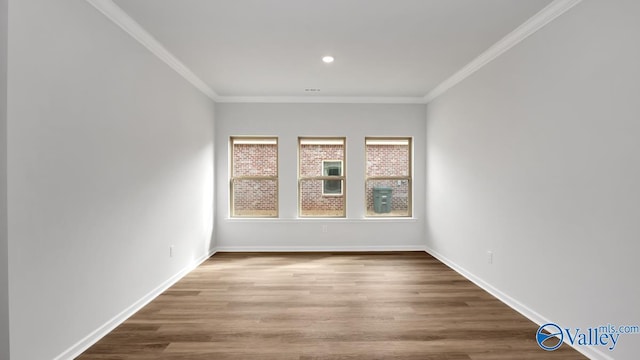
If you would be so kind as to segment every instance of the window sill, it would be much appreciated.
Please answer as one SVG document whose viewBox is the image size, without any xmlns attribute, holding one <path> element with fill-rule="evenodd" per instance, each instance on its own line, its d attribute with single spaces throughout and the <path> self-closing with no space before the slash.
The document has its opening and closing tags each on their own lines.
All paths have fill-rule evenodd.
<svg viewBox="0 0 640 360">
<path fill-rule="evenodd" d="M 320 217 L 290 218 L 258 218 L 260 217 L 252 218 L 247 217 L 245 218 L 232 218 L 228 217 L 223 220 L 230 222 L 266 222 L 283 223 L 328 222 L 350 223 L 367 222 L 386 222 L 409 223 L 415 223 L 420 221 L 421 219 L 413 217 L 375 217 L 353 218 L 334 218 L 328 217 L 324 218 Z"/>
</svg>

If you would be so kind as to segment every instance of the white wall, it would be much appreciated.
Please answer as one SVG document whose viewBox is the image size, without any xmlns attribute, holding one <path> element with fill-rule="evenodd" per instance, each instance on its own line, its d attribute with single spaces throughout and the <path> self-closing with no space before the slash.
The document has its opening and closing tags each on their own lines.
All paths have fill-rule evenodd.
<svg viewBox="0 0 640 360">
<path fill-rule="evenodd" d="M 10 327 L 12 360 L 52 359 L 58 356 L 71 357 L 83 339 L 151 292 L 208 254 L 211 244 L 213 209 L 213 103 L 86 2 L 75 0 L 10 0 L 9 32 L 8 139 Z M 175 257 L 169 258 L 169 245 L 175 245 Z"/>
<path fill-rule="evenodd" d="M 549 320 L 567 327 L 584 327 L 611 324 L 640 324 L 640 283 L 637 279 L 640 248 L 640 108 L 637 101 L 640 96 L 640 2 L 633 0 L 600 1 L 586 0 L 427 106 L 428 201 L 428 248 L 519 303 L 519 307 L 540 321 Z M 636 359 L 640 351 L 640 335 L 622 335 L 615 351 L 602 350 L 615 359 Z M 489 266 L 485 255 L 488 250 L 494 251 L 494 263 Z"/>
<path fill-rule="evenodd" d="M 329 104 L 217 104 L 216 109 L 216 192 L 216 238 L 218 250 L 291 250 L 424 249 L 424 202 L 414 201 L 414 219 L 364 219 L 364 136 L 413 136 L 415 157 L 414 178 L 414 199 L 424 199 L 425 163 L 425 105 Z M 228 177 L 229 137 L 234 135 L 274 135 L 279 137 L 279 198 L 280 218 L 267 220 L 229 219 L 228 188 Z M 347 215 L 347 219 L 297 219 L 297 136 L 346 136 Z M 326 225 L 328 232 L 322 233 L 322 227 Z"/>
<path fill-rule="evenodd" d="M 10 347 L 9 340 L 9 315 L 8 292 L 8 251 L 7 228 L 7 138 L 6 130 L 7 120 L 7 39 L 8 4 L 7 0 L 0 0 L 0 360 L 8 360 Z"/>
</svg>

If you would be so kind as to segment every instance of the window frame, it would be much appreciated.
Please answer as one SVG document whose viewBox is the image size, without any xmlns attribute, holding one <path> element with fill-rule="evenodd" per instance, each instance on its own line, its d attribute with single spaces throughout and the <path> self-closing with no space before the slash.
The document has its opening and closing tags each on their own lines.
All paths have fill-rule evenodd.
<svg viewBox="0 0 640 360">
<path fill-rule="evenodd" d="M 364 168 L 364 202 L 364 214 L 365 218 L 409 218 L 413 217 L 413 138 L 405 136 L 366 136 L 364 143 L 364 155 L 365 161 Z M 369 176 L 367 170 L 367 165 L 369 162 L 369 154 L 367 150 L 368 142 L 371 141 L 378 141 L 382 142 L 387 141 L 407 141 L 408 151 L 408 163 L 407 176 Z M 367 183 L 371 180 L 380 180 L 403 181 L 407 181 L 407 215 L 389 215 L 386 214 L 368 215 L 367 193 Z"/>
<path fill-rule="evenodd" d="M 346 201 L 347 196 L 346 181 L 347 138 L 344 136 L 299 136 L 298 141 L 298 218 L 346 218 L 347 214 Z M 325 161 L 341 161 L 341 176 L 301 176 L 302 165 L 301 150 L 304 141 L 316 141 L 320 142 L 325 141 L 333 141 L 340 142 L 343 147 L 343 159 L 332 159 L 322 160 L 322 167 Z M 328 216 L 312 215 L 302 215 L 302 182 L 312 180 L 319 180 L 323 181 L 322 186 L 322 196 L 331 197 L 342 197 L 342 203 L 343 215 Z M 328 181 L 341 181 L 341 193 L 324 195 L 324 181 Z M 320 171 L 324 175 L 324 166 Z"/>
<path fill-rule="evenodd" d="M 279 218 L 279 140 L 277 136 L 230 136 L 229 141 L 229 216 L 232 218 Z M 236 140 L 245 141 L 274 141 L 276 148 L 276 163 L 275 167 L 276 171 L 276 176 L 263 176 L 259 175 L 243 176 L 234 176 L 234 145 Z M 234 186 L 234 182 L 238 180 L 266 180 L 275 181 L 276 186 L 275 191 L 275 215 L 237 215 L 235 211 Z"/>
</svg>

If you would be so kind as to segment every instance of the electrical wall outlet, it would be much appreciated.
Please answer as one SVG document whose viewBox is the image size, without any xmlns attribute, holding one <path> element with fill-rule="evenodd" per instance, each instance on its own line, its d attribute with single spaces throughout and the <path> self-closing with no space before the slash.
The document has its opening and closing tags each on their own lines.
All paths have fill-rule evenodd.
<svg viewBox="0 0 640 360">
<path fill-rule="evenodd" d="M 169 257 L 173 257 L 174 253 L 174 245 L 170 245 L 172 246 L 169 246 Z"/>
<path fill-rule="evenodd" d="M 322 233 L 327 233 L 328 231 L 328 225 L 322 225 Z"/>
<path fill-rule="evenodd" d="M 487 262 L 488 264 L 492 264 L 493 262 L 493 252 L 491 251 L 487 251 L 486 256 L 487 254 Z"/>
</svg>

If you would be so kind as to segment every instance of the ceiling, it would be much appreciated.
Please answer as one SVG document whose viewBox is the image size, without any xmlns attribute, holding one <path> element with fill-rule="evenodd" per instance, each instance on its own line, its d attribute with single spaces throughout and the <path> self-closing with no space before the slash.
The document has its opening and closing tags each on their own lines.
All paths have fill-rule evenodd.
<svg viewBox="0 0 640 360">
<path fill-rule="evenodd" d="M 423 97 L 436 87 L 549 4 L 552 0 L 115 0 L 113 1 L 220 97 L 385 97 L 404 98 Z M 326 64 L 320 59 L 326 55 L 335 56 L 334 64 Z M 304 89 L 320 89 L 310 93 Z"/>
</svg>

